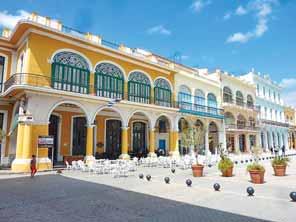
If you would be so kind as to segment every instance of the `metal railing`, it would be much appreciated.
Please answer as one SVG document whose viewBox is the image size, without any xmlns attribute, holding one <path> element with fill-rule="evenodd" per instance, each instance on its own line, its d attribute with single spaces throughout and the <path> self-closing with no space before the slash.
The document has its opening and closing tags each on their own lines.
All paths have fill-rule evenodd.
<svg viewBox="0 0 296 222">
<path fill-rule="evenodd" d="M 235 100 L 234 99 L 230 100 L 229 99 L 227 100 L 223 99 L 223 103 L 225 104 L 229 104 L 239 106 L 245 108 L 252 109 L 256 111 L 259 111 L 259 106 L 257 106 L 251 103 L 239 102 L 238 102 Z"/>
<path fill-rule="evenodd" d="M 225 124 L 225 128 L 231 130 L 231 129 L 234 130 L 259 130 L 259 127 L 255 125 L 251 125 L 249 124 L 245 125 L 241 124 Z"/>
</svg>

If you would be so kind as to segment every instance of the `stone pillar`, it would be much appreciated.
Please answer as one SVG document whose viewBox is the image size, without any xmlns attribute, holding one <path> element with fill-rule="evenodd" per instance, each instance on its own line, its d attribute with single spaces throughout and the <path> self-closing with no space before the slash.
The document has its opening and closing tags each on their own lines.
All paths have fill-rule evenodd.
<svg viewBox="0 0 296 222">
<path fill-rule="evenodd" d="M 122 137 L 121 152 L 120 159 L 130 159 L 130 156 L 128 154 L 128 127 L 122 127 Z"/>
<path fill-rule="evenodd" d="M 87 125 L 87 130 L 86 147 L 86 152 L 85 161 L 87 162 L 91 161 L 95 159 L 93 155 L 93 147 L 94 147 L 93 145 L 94 131 L 93 132 L 94 125 L 89 125 L 88 127 Z"/>
<path fill-rule="evenodd" d="M 235 133 L 234 137 L 235 151 L 236 153 L 240 153 L 239 144 L 239 134 Z"/>
<path fill-rule="evenodd" d="M 269 132 L 270 138 L 269 139 L 270 143 L 269 143 L 272 148 L 274 149 L 275 147 L 274 148 L 273 136 L 272 132 Z"/>
<path fill-rule="evenodd" d="M 149 152 L 148 156 L 152 157 L 156 157 L 157 155 L 155 153 L 155 128 L 151 128 L 153 129 L 150 129 L 149 134 Z"/>
<path fill-rule="evenodd" d="M 180 155 L 179 152 L 179 144 L 178 139 L 179 141 L 179 135 L 178 130 L 171 130 L 169 135 L 170 139 L 170 153 L 169 151 L 170 156 L 177 157 Z"/>
<path fill-rule="evenodd" d="M 23 151 L 22 158 L 25 159 L 31 159 L 32 153 L 32 125 L 28 124 L 26 124 L 24 125 L 23 144 Z"/>
<path fill-rule="evenodd" d="M 205 154 L 208 155 L 210 154 L 209 145 L 209 134 L 208 127 L 205 131 L 205 141 L 204 139 L 205 143 Z"/>
<path fill-rule="evenodd" d="M 268 138 L 269 140 L 267 132 L 264 132 L 264 146 L 265 150 L 269 150 L 270 147 L 268 145 Z"/>
<path fill-rule="evenodd" d="M 17 133 L 17 137 L 16 152 L 16 159 L 20 159 L 22 158 L 23 146 L 23 139 L 24 129 L 24 125 L 20 123 L 18 125 Z"/>
<path fill-rule="evenodd" d="M 247 134 L 246 132 L 245 137 L 245 152 L 250 152 L 250 134 Z"/>
</svg>

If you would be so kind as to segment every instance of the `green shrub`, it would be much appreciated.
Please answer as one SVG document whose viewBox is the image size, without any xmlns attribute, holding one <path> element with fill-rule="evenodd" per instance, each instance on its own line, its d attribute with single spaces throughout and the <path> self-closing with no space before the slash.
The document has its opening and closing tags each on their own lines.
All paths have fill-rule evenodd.
<svg viewBox="0 0 296 222">
<path fill-rule="evenodd" d="M 258 170 L 262 172 L 265 172 L 265 168 L 261 165 L 257 163 L 251 163 L 253 164 L 249 164 L 247 167 L 247 171 L 256 170 Z"/>
<path fill-rule="evenodd" d="M 289 161 L 290 161 L 288 157 L 278 156 L 277 156 L 271 161 L 272 165 L 273 166 L 278 165 L 282 165 L 287 166 Z"/>
<path fill-rule="evenodd" d="M 218 167 L 218 169 L 222 172 L 223 172 L 229 169 L 230 168 L 232 168 L 234 164 L 233 163 L 231 159 L 227 157 L 223 156 L 219 162 Z"/>
</svg>

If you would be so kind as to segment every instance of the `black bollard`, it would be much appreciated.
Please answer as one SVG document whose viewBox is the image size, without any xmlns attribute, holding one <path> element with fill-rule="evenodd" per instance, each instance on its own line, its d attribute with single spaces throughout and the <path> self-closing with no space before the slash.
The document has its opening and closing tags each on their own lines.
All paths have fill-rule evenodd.
<svg viewBox="0 0 296 222">
<path fill-rule="evenodd" d="M 192 183 L 193 182 L 189 179 L 187 179 L 186 182 L 187 186 L 190 187 L 191 187 Z"/>
<path fill-rule="evenodd" d="M 220 184 L 219 183 L 215 183 L 213 186 L 215 191 L 219 191 L 220 189 Z"/>
<path fill-rule="evenodd" d="M 254 188 L 252 187 L 248 187 L 247 190 L 248 196 L 253 196 L 255 191 L 254 192 Z"/>
</svg>

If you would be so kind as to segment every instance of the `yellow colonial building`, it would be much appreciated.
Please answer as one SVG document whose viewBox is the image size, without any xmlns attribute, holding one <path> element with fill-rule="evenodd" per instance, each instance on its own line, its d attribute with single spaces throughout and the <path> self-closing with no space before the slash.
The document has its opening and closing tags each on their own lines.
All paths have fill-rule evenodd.
<svg viewBox="0 0 296 222">
<path fill-rule="evenodd" d="M 105 158 L 128 158 L 132 156 L 155 155 L 156 149 L 161 148 L 167 154 L 178 155 L 178 111 L 176 102 L 175 79 L 176 70 L 170 62 L 162 62 L 153 53 L 138 49 L 133 49 L 106 41 L 99 36 L 88 33 L 82 33 L 66 27 L 59 22 L 33 13 L 28 19 L 20 21 L 13 30 L 4 30 L 0 42 L 0 51 L 2 78 L 1 100 L 0 111 L 2 120 L 1 163 L 11 163 L 12 171 L 28 171 L 32 153 L 38 155 L 38 169 L 50 169 L 53 164 L 68 157 L 84 157 L 87 161 L 95 156 Z M 38 137 L 49 135 L 54 136 L 54 145 L 52 153 L 48 148 L 38 148 Z"/>
<path fill-rule="evenodd" d="M 292 149 L 296 149 L 296 110 L 295 108 L 286 106 L 285 108 L 284 106 L 284 114 L 286 123 L 289 124 L 288 139 L 288 148 Z"/>
</svg>

